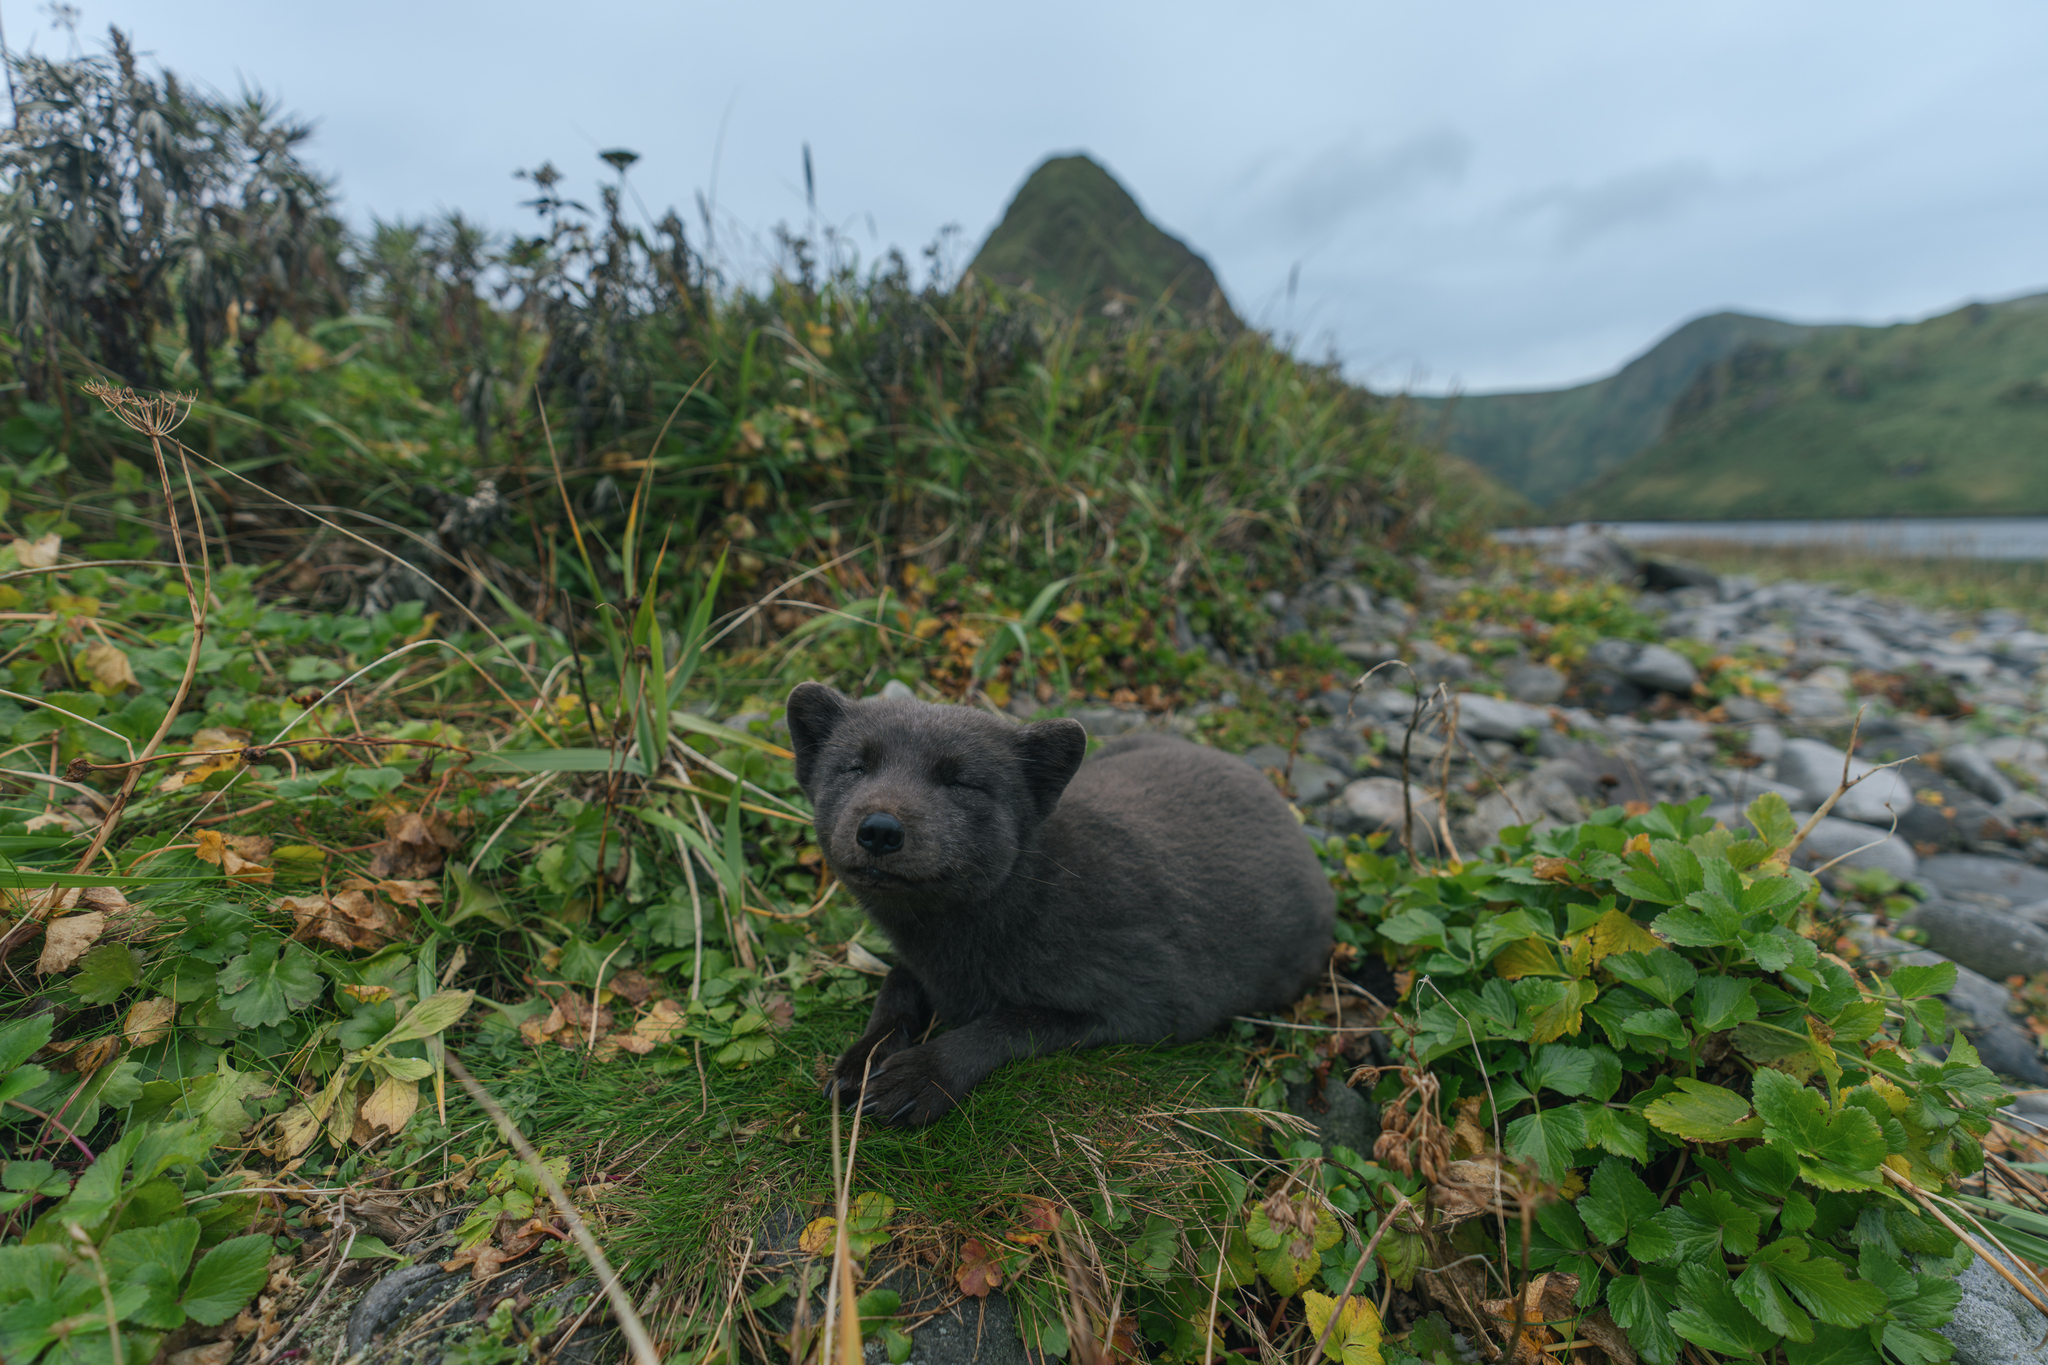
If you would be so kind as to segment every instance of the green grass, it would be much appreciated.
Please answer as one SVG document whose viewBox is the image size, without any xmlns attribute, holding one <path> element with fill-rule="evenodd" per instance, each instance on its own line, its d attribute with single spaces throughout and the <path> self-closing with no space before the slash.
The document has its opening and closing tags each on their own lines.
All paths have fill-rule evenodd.
<svg viewBox="0 0 2048 1365">
<path fill-rule="evenodd" d="M 2048 511 L 2048 464 L 2040 456 L 2048 440 L 2048 300 L 2037 297 L 1990 305 L 1975 304 L 1923 322 L 1887 327 L 1830 327 L 1791 347 L 1756 345 L 1702 370 L 1674 406 L 1671 427 L 1664 439 L 1553 505 L 1557 517 L 1617 519 L 2029 514 Z"/>
<path fill-rule="evenodd" d="M 576 1052 L 514 1044 L 478 1071 L 528 1131 L 541 1136 L 549 1156 L 570 1156 L 577 1170 L 631 1171 L 619 1194 L 604 1202 L 606 1250 L 635 1283 L 663 1286 L 647 1315 L 658 1336 L 688 1337 L 694 1311 L 731 1299 L 737 1273 L 740 1304 L 786 1271 L 786 1258 L 761 1256 L 769 1241 L 786 1251 L 796 1228 L 831 1209 L 833 1178 L 829 1107 L 818 1091 L 821 1068 L 859 1033 L 868 1013 L 865 1001 L 801 1008 L 793 1025 L 775 1035 L 774 1055 L 747 1068 L 697 1067 L 688 1056 L 590 1065 Z M 1089 1235 L 1113 1263 L 1158 1215 L 1181 1227 L 1197 1248 L 1218 1236 L 1213 1165 L 1236 1145 L 1257 1144 L 1241 1113 L 1248 1056 L 1243 1043 L 1221 1038 L 1194 1045 L 1067 1052 L 1005 1066 L 976 1088 L 961 1108 L 930 1128 L 906 1131 L 863 1124 L 854 1157 L 853 1191 L 888 1196 L 896 1208 L 888 1229 L 897 1250 L 943 1247 L 949 1268 L 964 1236 L 997 1239 L 1020 1224 L 1022 1200 L 1048 1199 L 1089 1220 Z M 1056 1281 L 1044 1257 L 1029 1265 L 1026 1313 Z M 841 1148 L 853 1137 L 849 1115 L 842 1121 Z"/>
</svg>

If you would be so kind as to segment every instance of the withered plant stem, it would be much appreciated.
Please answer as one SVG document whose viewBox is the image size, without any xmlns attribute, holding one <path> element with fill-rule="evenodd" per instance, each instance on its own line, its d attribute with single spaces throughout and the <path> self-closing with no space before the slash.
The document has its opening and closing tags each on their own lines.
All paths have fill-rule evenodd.
<svg viewBox="0 0 2048 1365">
<path fill-rule="evenodd" d="M 1330 1318 L 1316 1340 L 1305 1365 L 1313 1365 L 1324 1356 L 1328 1338 L 1336 1326 L 1344 1306 L 1350 1296 L 1363 1267 L 1369 1262 L 1378 1243 L 1396 1219 L 1413 1206 L 1405 1194 L 1381 1219 L 1370 1239 L 1366 1242 L 1346 1284 L 1333 1305 Z"/>
<path fill-rule="evenodd" d="M 469 1071 L 452 1048 L 446 1054 L 446 1066 L 473 1099 L 495 1123 L 504 1139 L 517 1151 L 536 1180 L 541 1183 L 598 1276 L 638 1365 L 662 1365 L 661 1358 L 619 1277 L 553 1173 L 549 1171 L 525 1135 Z"/>
<path fill-rule="evenodd" d="M 205 633 L 207 602 L 211 587 L 204 526 L 198 515 L 199 505 L 184 447 L 172 435 L 188 414 L 195 395 L 171 394 L 145 400 L 130 390 L 95 381 L 85 386 L 119 421 L 149 438 L 158 471 L 167 521 L 192 620 L 193 636 L 183 674 L 163 719 L 138 758 L 146 762 L 158 751 L 176 720 L 194 680 Z M 202 578 L 195 587 L 163 444 L 168 438 L 178 451 L 187 495 L 193 508 Z M 141 767 L 130 767 L 89 848 L 73 867 L 73 875 L 83 874 L 105 849 L 139 781 Z"/>
</svg>

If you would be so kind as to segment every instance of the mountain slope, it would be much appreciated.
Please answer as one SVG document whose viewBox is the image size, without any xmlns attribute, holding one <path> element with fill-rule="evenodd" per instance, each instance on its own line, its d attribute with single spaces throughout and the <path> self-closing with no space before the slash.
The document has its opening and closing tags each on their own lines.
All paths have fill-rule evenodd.
<svg viewBox="0 0 2048 1365">
<path fill-rule="evenodd" d="M 1421 432 L 1542 505 L 1615 468 L 1662 437 L 1670 408 L 1703 367 L 1722 360 L 1750 342 L 1789 345 L 1816 333 L 1818 328 L 1735 313 L 1719 313 L 1688 321 L 1610 377 L 1564 390 L 1413 399 Z"/>
<path fill-rule="evenodd" d="M 1815 330 L 1795 345 L 1753 340 L 1698 372 L 1672 405 L 1670 427 L 1663 439 L 1552 505 L 1557 516 L 1621 519 L 2048 513 L 2048 294 L 1993 304 L 1976 303 L 1923 322 L 1885 327 L 1841 326 Z"/>
<path fill-rule="evenodd" d="M 1025 287 L 1068 308 L 1093 313 L 1120 300 L 1146 307 L 1165 301 L 1177 312 L 1190 318 L 1208 314 L 1233 329 L 1240 325 L 1208 263 L 1184 243 L 1154 225 L 1128 191 L 1108 171 L 1084 154 L 1049 158 L 1030 174 L 968 268 L 1012 287 Z"/>
</svg>

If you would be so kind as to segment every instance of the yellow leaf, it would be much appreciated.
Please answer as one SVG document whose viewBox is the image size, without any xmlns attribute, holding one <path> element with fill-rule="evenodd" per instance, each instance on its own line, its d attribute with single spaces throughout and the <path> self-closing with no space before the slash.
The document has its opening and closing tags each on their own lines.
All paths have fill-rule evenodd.
<svg viewBox="0 0 2048 1365">
<path fill-rule="evenodd" d="M 1515 980 L 1527 976 L 1561 976 L 1566 974 L 1559 966 L 1555 956 L 1548 945 L 1538 938 L 1531 937 L 1513 942 L 1492 960 L 1491 969 L 1495 975 L 1508 980 Z"/>
<path fill-rule="evenodd" d="M 1325 1341 L 1325 1355 L 1346 1365 L 1384 1365 L 1380 1349 L 1382 1326 L 1376 1309 L 1369 1299 L 1347 1296 L 1339 1310 L 1338 1301 L 1315 1291 L 1309 1291 L 1302 1295 L 1309 1326 L 1316 1339 Z"/>
<path fill-rule="evenodd" d="M 1651 850 L 1650 839 L 1647 833 L 1639 833 L 1628 840 L 1624 846 L 1623 852 L 1624 856 L 1631 854 L 1640 853 L 1651 859 L 1653 865 L 1655 861 L 1654 855 Z"/>
<path fill-rule="evenodd" d="M 813 1220 L 807 1224 L 799 1238 L 799 1248 L 810 1255 L 826 1255 L 833 1251 L 836 1238 L 837 1222 L 836 1217 L 828 1215 Z"/>
<path fill-rule="evenodd" d="M 340 985 L 339 990 L 362 1004 L 375 1004 L 391 998 L 392 993 L 391 987 L 384 985 L 350 984 Z"/>
<path fill-rule="evenodd" d="M 1562 882 L 1569 882 L 1573 880 L 1578 871 L 1577 865 L 1567 858 L 1557 857 L 1538 857 L 1532 861 L 1532 873 L 1540 879 Z"/>
<path fill-rule="evenodd" d="M 79 657 L 80 670 L 90 679 L 93 690 L 109 694 L 131 687 L 140 686 L 127 655 L 118 648 L 103 640 L 87 645 Z"/>
<path fill-rule="evenodd" d="M 54 611 L 70 616 L 94 617 L 98 615 L 101 604 L 100 599 L 92 597 L 65 593 L 52 593 L 49 599 L 49 604 Z"/>
<path fill-rule="evenodd" d="M 53 566 L 57 563 L 61 547 L 61 537 L 50 533 L 32 542 L 18 538 L 11 543 L 17 563 L 24 568 L 45 568 Z"/>
<path fill-rule="evenodd" d="M 418 1082 L 386 1073 L 361 1107 L 360 1115 L 364 1123 L 373 1128 L 381 1128 L 394 1135 L 402 1131 L 419 1106 Z"/>
<path fill-rule="evenodd" d="M 1593 924 L 1587 934 L 1594 964 L 1609 955 L 1627 952 L 1653 952 L 1664 945 L 1626 912 L 1612 908 Z"/>
<path fill-rule="evenodd" d="M 132 1047 L 147 1047 L 160 1041 L 169 1033 L 169 1025 L 174 1021 L 177 1009 L 176 1003 L 168 997 L 158 997 L 138 1002 L 129 1009 L 123 1025 L 123 1034 Z"/>
<path fill-rule="evenodd" d="M 322 1127 L 322 1119 L 314 1115 L 311 1104 L 303 1102 L 292 1106 L 281 1114 L 278 1123 L 278 1139 L 272 1148 L 272 1155 L 286 1159 L 294 1158 L 304 1153 L 319 1135 Z"/>
<path fill-rule="evenodd" d="M 1598 997 L 1598 988 L 1592 981 L 1581 979 L 1570 982 L 1557 1002 L 1534 1011 L 1531 1018 L 1531 1043 L 1538 1044 L 1553 1042 L 1567 1034 L 1575 1036 L 1581 1031 L 1583 1007 Z"/>
</svg>

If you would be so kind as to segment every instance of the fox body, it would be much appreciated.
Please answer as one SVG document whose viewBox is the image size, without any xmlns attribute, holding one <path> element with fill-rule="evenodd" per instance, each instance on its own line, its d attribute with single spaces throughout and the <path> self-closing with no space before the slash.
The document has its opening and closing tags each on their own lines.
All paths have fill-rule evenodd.
<svg viewBox="0 0 2048 1365">
<path fill-rule="evenodd" d="M 814 805 L 816 832 L 830 867 L 887 936 L 897 955 L 865 1032 L 838 1061 L 827 1090 L 886 1123 L 923 1124 L 940 1116 L 1004 1061 L 1071 1046 L 1189 1040 L 1208 1034 L 1231 1016 L 1289 1003 L 1323 967 L 1330 953 L 1334 895 L 1290 809 L 1263 776 L 1233 757 L 1164 735 L 1133 735 L 1113 741 L 1084 763 L 1086 733 L 1071 719 L 1021 725 L 967 708 L 888 698 L 853 701 L 822 684 L 800 684 L 786 705 L 799 781 Z M 950 1028 L 921 1043 L 935 1018 Z"/>
</svg>

